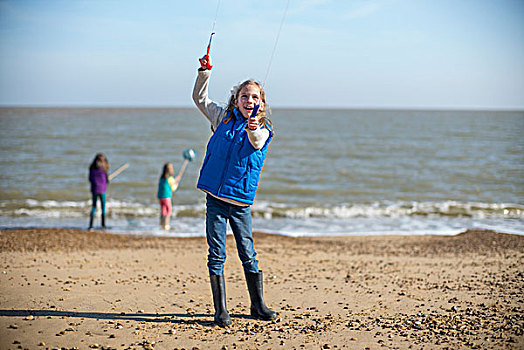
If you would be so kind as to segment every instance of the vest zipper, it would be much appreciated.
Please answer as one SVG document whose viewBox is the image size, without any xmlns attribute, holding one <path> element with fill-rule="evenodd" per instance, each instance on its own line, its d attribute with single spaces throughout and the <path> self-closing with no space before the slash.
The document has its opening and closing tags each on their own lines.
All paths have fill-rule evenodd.
<svg viewBox="0 0 524 350">
<path fill-rule="evenodd" d="M 229 130 L 235 130 L 235 132 L 231 142 L 230 142 L 228 150 L 228 154 L 226 160 L 226 166 L 222 175 L 220 183 L 217 192 L 217 196 L 221 196 L 220 194 L 222 187 L 224 183 L 225 177 L 228 172 L 230 164 L 229 159 L 230 161 L 231 153 L 231 149 L 234 141 L 237 135 L 236 129 L 235 128 L 237 120 L 236 121 L 236 116 L 233 116 L 233 121 L 232 128 Z"/>
</svg>

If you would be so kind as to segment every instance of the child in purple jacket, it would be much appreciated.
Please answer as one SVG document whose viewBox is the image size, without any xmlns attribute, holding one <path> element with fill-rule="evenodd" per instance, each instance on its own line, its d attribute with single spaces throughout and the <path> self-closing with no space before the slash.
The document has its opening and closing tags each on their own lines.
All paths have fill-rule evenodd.
<svg viewBox="0 0 524 350">
<path fill-rule="evenodd" d="M 92 209 L 90 215 L 89 229 L 93 229 L 93 221 L 95 213 L 96 213 L 97 199 L 100 199 L 101 207 L 101 222 L 102 228 L 105 228 L 105 202 L 106 198 L 105 193 L 107 189 L 107 185 L 109 182 L 108 177 L 109 163 L 107 159 L 102 153 L 97 154 L 89 168 L 89 180 L 91 184 L 92 202 Z"/>
</svg>

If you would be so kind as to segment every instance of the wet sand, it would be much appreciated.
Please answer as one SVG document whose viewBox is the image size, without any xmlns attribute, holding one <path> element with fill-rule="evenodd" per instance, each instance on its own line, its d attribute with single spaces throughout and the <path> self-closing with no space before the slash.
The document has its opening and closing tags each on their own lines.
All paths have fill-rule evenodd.
<svg viewBox="0 0 524 350">
<path fill-rule="evenodd" d="M 212 325 L 213 307 L 206 265 L 206 243 L 204 238 L 168 238 L 124 236 L 65 229 L 0 230 L 0 349 L 90 349 L 351 349 L 524 349 L 524 268 L 524 236 L 501 234 L 488 231 L 471 230 L 457 236 L 392 236 L 293 238 L 260 234 L 255 234 L 255 243 L 264 275 L 265 300 L 280 317 L 270 323 L 249 318 L 249 297 L 233 239 L 228 239 L 228 259 L 226 265 L 227 303 L 234 325 L 224 329 Z"/>
</svg>

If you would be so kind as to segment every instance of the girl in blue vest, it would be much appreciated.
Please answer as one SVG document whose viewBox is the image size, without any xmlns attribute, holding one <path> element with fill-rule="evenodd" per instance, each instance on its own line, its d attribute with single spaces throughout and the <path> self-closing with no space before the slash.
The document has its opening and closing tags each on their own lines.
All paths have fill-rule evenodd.
<svg viewBox="0 0 524 350">
<path fill-rule="evenodd" d="M 228 221 L 236 241 L 238 253 L 243 266 L 251 302 L 251 315 L 257 319 L 276 320 L 277 314 L 266 306 L 263 297 L 263 274 L 259 269 L 253 242 L 250 207 L 254 200 L 262 167 L 273 132 L 270 121 L 266 116 L 267 107 L 264 90 L 260 84 L 253 80 L 248 80 L 233 88 L 229 102 L 226 109 L 208 98 L 208 88 L 211 71 L 209 56 L 204 56 L 200 61 L 201 66 L 193 91 L 193 100 L 198 108 L 210 122 L 213 133 L 208 142 L 205 156 L 196 187 L 206 192 L 206 234 L 208 246 L 208 267 L 215 310 L 214 322 L 222 327 L 232 324 L 226 305 L 224 270 L 224 263 L 226 259 L 226 229 Z"/>
</svg>

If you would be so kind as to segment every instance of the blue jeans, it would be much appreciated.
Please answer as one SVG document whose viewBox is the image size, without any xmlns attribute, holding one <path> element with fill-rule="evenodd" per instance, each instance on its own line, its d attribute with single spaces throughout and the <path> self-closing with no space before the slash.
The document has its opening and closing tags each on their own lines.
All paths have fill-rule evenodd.
<svg viewBox="0 0 524 350">
<path fill-rule="evenodd" d="M 101 209 L 102 215 L 106 216 L 105 215 L 105 193 L 99 194 L 92 193 L 92 206 L 91 215 L 94 215 L 96 212 L 96 208 L 97 198 L 100 198 L 101 205 Z"/>
<path fill-rule="evenodd" d="M 208 267 L 210 275 L 224 275 L 224 265 L 226 258 L 226 236 L 227 222 L 229 221 L 236 241 L 237 251 L 245 272 L 254 273 L 258 273 L 258 261 L 256 258 L 252 233 L 251 216 L 251 208 L 238 206 L 219 200 L 208 194 L 206 205 L 206 234 L 208 246 Z"/>
</svg>

